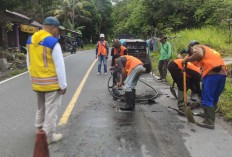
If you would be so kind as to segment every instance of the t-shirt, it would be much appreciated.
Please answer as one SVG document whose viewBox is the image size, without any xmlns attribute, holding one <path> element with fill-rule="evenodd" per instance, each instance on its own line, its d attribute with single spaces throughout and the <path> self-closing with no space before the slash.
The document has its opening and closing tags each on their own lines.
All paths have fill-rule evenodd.
<svg viewBox="0 0 232 157">
<path fill-rule="evenodd" d="M 161 42 L 160 45 L 160 56 L 159 60 L 163 60 L 170 59 L 171 55 L 171 46 L 169 42 L 167 42 L 163 44 Z"/>
</svg>

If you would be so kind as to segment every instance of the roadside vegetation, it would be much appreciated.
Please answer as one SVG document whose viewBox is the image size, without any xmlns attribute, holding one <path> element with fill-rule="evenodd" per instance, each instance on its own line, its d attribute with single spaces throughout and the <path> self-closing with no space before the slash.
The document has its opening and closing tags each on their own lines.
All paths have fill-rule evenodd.
<svg viewBox="0 0 232 157">
<path fill-rule="evenodd" d="M 96 49 L 96 44 L 85 44 L 84 46 L 84 50 L 87 50 Z"/>
<path fill-rule="evenodd" d="M 167 34 L 167 36 L 176 37 L 181 37 L 179 38 L 174 38 L 169 40 L 172 46 L 172 51 L 174 56 L 178 54 L 181 50 L 186 49 L 187 49 L 188 43 L 193 40 L 196 40 L 202 44 L 207 44 L 211 45 L 211 47 L 218 51 L 223 56 L 221 57 L 226 57 L 231 56 L 232 52 L 232 44 L 227 37 L 229 34 L 228 23 L 224 23 L 220 26 L 206 26 L 199 28 L 188 29 L 187 27 L 186 29 L 173 33 Z"/>
</svg>

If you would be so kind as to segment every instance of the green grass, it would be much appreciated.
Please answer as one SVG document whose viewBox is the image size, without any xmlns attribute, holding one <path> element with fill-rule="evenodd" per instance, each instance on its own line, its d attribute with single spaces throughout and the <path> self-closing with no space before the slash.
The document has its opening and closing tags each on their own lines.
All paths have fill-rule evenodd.
<svg viewBox="0 0 232 157">
<path fill-rule="evenodd" d="M 221 102 L 221 110 L 223 115 L 226 120 L 232 120 L 232 98 L 231 94 L 232 92 L 232 88 L 231 83 L 232 85 L 232 79 L 228 77 L 227 76 L 226 84 L 223 92 L 220 97 L 219 102 L 220 104 Z"/>
<path fill-rule="evenodd" d="M 210 44 L 213 48 L 219 52 L 220 52 L 223 57 L 230 56 L 231 56 L 232 52 L 232 43 L 229 43 L 228 40 L 227 36 L 229 32 L 228 28 L 224 29 L 223 27 L 221 28 L 217 27 L 207 26 L 208 27 L 203 27 L 200 29 L 187 29 L 174 33 L 166 35 L 169 36 L 179 36 L 184 35 L 180 38 L 173 39 L 167 40 L 171 43 L 173 51 L 172 51 L 175 56 L 180 50 L 187 49 L 188 43 L 193 40 L 197 40 L 198 41 L 202 44 Z"/>
<path fill-rule="evenodd" d="M 87 50 L 96 49 L 96 44 L 85 44 L 84 46 L 84 50 Z"/>
<path fill-rule="evenodd" d="M 27 71 L 26 67 L 25 69 L 16 69 L 18 68 L 14 69 L 11 71 L 9 73 L 7 77 L 11 77 L 17 75 L 26 71 Z"/>
</svg>

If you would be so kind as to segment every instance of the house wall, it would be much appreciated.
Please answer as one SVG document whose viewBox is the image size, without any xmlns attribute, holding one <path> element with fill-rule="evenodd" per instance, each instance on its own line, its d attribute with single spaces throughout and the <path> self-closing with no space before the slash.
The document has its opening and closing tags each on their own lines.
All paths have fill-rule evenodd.
<svg viewBox="0 0 232 157">
<path fill-rule="evenodd" d="M 15 40 L 16 36 L 15 38 L 15 31 L 10 31 L 7 33 L 8 39 L 8 46 L 11 47 L 16 47 L 16 44 Z"/>
</svg>

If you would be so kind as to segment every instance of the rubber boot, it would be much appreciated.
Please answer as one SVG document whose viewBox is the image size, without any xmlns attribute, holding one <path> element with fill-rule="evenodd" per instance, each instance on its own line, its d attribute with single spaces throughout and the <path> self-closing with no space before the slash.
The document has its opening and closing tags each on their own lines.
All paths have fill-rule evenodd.
<svg viewBox="0 0 232 157">
<path fill-rule="evenodd" d="M 184 111 L 184 91 L 180 91 L 178 88 L 178 95 L 177 100 L 178 102 L 177 103 L 179 110 Z"/>
<path fill-rule="evenodd" d="M 132 91 L 134 96 L 134 100 L 135 102 L 136 95 L 136 89 L 132 89 Z M 135 107 L 135 103 L 134 103 L 133 107 Z"/>
<path fill-rule="evenodd" d="M 132 89 L 132 91 L 134 95 L 135 98 L 136 96 L 136 89 Z"/>
<path fill-rule="evenodd" d="M 126 100 L 126 104 L 125 105 L 121 105 L 119 106 L 122 111 L 130 111 L 134 110 L 135 104 L 135 99 L 133 91 L 129 92 L 125 92 Z"/>
<path fill-rule="evenodd" d="M 214 129 L 215 119 L 215 107 L 213 106 L 211 107 L 207 106 L 203 106 L 204 110 L 204 114 L 205 118 L 203 122 L 200 123 L 198 122 L 195 124 L 201 127 L 207 128 L 210 129 Z"/>
</svg>

